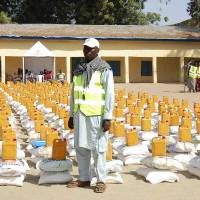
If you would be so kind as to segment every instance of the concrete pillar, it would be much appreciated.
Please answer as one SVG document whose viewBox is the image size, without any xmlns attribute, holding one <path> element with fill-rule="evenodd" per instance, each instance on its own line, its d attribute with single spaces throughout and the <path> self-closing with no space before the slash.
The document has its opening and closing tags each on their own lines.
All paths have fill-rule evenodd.
<svg viewBox="0 0 200 200">
<path fill-rule="evenodd" d="M 182 83 L 184 82 L 184 57 L 180 57 L 180 58 L 179 64 L 180 62 L 179 70 L 180 68 L 179 75 L 179 82 Z"/>
<path fill-rule="evenodd" d="M 71 57 L 67 56 L 69 57 L 66 57 L 66 78 L 67 82 L 69 82 L 70 84 L 71 78 Z"/>
<path fill-rule="evenodd" d="M 1 56 L 1 82 L 5 83 L 6 79 L 5 72 L 6 71 L 5 68 L 5 56 Z"/>
<path fill-rule="evenodd" d="M 157 83 L 157 59 L 158 58 L 154 57 L 152 59 L 152 71 L 153 79 L 153 83 Z"/>
<path fill-rule="evenodd" d="M 127 56 L 125 56 L 125 83 L 129 83 L 129 57 Z"/>
</svg>

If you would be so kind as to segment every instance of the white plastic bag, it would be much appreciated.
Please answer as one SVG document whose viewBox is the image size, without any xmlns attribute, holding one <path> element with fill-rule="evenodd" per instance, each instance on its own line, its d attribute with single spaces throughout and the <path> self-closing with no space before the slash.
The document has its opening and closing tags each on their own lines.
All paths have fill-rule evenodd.
<svg viewBox="0 0 200 200">
<path fill-rule="evenodd" d="M 25 160 L 15 160 L 11 161 L 13 160 L 4 161 L 0 160 L 0 176 L 12 177 L 13 176 L 18 176 L 22 174 L 26 174 L 26 170 L 28 169 L 27 165 L 28 166 Z"/>
<path fill-rule="evenodd" d="M 147 132 L 144 131 L 140 131 L 139 134 L 139 138 L 142 140 L 147 141 L 151 141 L 154 137 L 158 137 L 158 133 L 156 132 L 151 131 Z"/>
<path fill-rule="evenodd" d="M 25 175 L 19 175 L 21 176 L 9 177 L 1 177 L 0 175 L 0 185 L 5 185 L 5 186 L 9 185 L 16 186 L 21 186 L 19 187 L 23 186 L 24 176 Z"/>
<path fill-rule="evenodd" d="M 190 160 L 190 163 L 189 161 L 190 166 L 197 168 L 199 168 L 200 170 L 200 156 L 196 156 Z"/>
<path fill-rule="evenodd" d="M 191 159 L 195 157 L 195 154 L 193 153 L 189 153 L 191 154 L 178 154 L 174 156 L 174 159 L 186 165 L 188 165 L 190 163 Z"/>
<path fill-rule="evenodd" d="M 173 170 L 178 171 L 176 170 L 182 171 L 186 170 L 186 169 L 183 164 L 172 158 L 168 157 L 161 157 L 157 156 L 153 157 L 152 156 L 144 158 L 141 162 L 146 166 L 151 168 L 155 168 L 165 170 Z"/>
<path fill-rule="evenodd" d="M 195 151 L 195 145 L 189 142 L 177 142 L 175 146 L 175 152 L 180 152 L 178 153 L 187 152 L 189 153 Z"/>
<path fill-rule="evenodd" d="M 142 168 L 138 168 L 136 171 L 137 174 L 142 176 L 145 177 L 146 180 L 153 184 L 157 184 L 163 182 L 171 182 L 169 183 L 177 182 L 179 181 L 179 177 L 174 173 L 169 171 L 163 171 L 157 170 L 150 168 L 144 168 L 140 167 Z"/>
<path fill-rule="evenodd" d="M 37 163 L 36 168 L 46 172 L 54 172 L 71 171 L 72 169 L 72 161 L 71 159 L 61 160 L 51 160 L 45 159 Z"/>
<path fill-rule="evenodd" d="M 119 146 L 117 149 L 118 153 L 124 156 L 133 155 L 149 154 L 149 151 L 147 145 L 143 144 L 137 144 L 139 145 L 129 146 Z"/>
<path fill-rule="evenodd" d="M 174 134 L 178 134 L 179 126 L 170 126 L 170 133 Z"/>
<path fill-rule="evenodd" d="M 72 177 L 68 171 L 64 171 L 62 172 L 42 172 L 40 173 L 39 184 L 56 183 L 66 183 L 72 180 Z"/>
<path fill-rule="evenodd" d="M 191 172 L 191 174 L 196 176 L 200 178 L 200 168 L 197 168 L 190 165 L 189 167 L 188 165 L 188 170 L 190 174 Z"/>
<path fill-rule="evenodd" d="M 37 147 L 39 148 L 29 150 L 29 152 L 33 155 L 37 157 L 47 158 L 51 158 L 52 156 L 52 147 L 50 146 L 48 147 Z"/>
<path fill-rule="evenodd" d="M 112 146 L 114 150 L 118 150 L 116 149 L 121 146 L 126 145 L 126 141 L 125 137 L 119 137 L 117 138 L 113 138 L 112 141 Z"/>
<path fill-rule="evenodd" d="M 115 173 L 111 173 L 107 175 L 105 179 L 105 183 L 110 184 L 122 184 L 124 182 L 120 174 L 116 172 Z M 95 177 L 93 177 L 90 182 L 90 186 L 92 187 L 96 185 L 97 181 L 97 178 Z"/>
<path fill-rule="evenodd" d="M 141 164 L 141 160 L 142 160 L 149 155 L 141 155 L 143 154 L 139 155 L 134 155 L 124 156 L 120 154 L 118 154 L 117 156 L 122 162 L 123 160 L 124 165 L 139 164 Z"/>
<path fill-rule="evenodd" d="M 122 171 L 123 163 L 121 160 L 110 160 L 112 161 L 107 161 L 106 164 L 106 171 L 107 173 L 112 172 L 121 172 Z"/>
</svg>

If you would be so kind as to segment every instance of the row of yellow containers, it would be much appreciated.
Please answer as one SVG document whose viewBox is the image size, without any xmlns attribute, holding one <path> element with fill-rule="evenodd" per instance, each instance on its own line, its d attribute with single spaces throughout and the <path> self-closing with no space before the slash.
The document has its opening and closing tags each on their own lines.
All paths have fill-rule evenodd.
<svg viewBox="0 0 200 200">
<path fill-rule="evenodd" d="M 152 139 L 152 156 L 166 156 L 166 139 L 162 137 L 156 137 Z M 129 145 L 128 141 L 129 143 L 131 140 L 131 144 L 136 145 L 138 144 L 138 139 L 136 138 L 138 138 L 135 132 L 133 130 L 133 133 L 129 133 L 128 132 L 127 137 L 130 137 L 128 138 L 127 139 L 127 144 Z M 108 160 L 112 160 L 112 141 L 110 140 L 109 139 L 108 144 L 106 155 L 106 159 Z M 134 136 L 135 138 L 134 140 L 133 138 Z M 134 141 L 135 143 L 132 142 Z M 131 136 L 132 138 L 130 138 Z"/>
<path fill-rule="evenodd" d="M 17 158 L 17 144 L 16 139 L 7 139 L 2 142 L 2 160 L 16 160 Z M 52 140 L 52 159 L 55 160 L 64 160 L 66 159 L 67 151 L 67 144 L 66 140 L 63 140 L 56 138 Z"/>
<path fill-rule="evenodd" d="M 40 124 L 44 124 L 44 116 L 42 112 L 37 110 L 35 107 L 31 106 L 32 107 L 27 107 L 29 118 L 30 116 L 31 120 L 35 121 L 35 126 L 36 130 L 34 131 L 38 132 L 38 127 L 39 129 Z M 56 104 L 53 104 L 52 111 L 54 113 L 59 116 L 59 118 L 63 119 L 64 121 L 64 127 L 65 129 L 69 129 L 68 127 L 69 111 L 66 110 L 62 108 Z"/>
<path fill-rule="evenodd" d="M 179 115 L 175 114 L 170 115 L 166 113 L 163 113 L 161 116 L 161 122 L 158 123 L 158 124 L 160 123 L 160 125 L 165 124 L 165 121 L 168 126 L 177 126 L 181 125 L 184 126 L 188 126 L 191 130 L 192 126 L 192 118 L 189 116 L 179 117 Z M 139 115 L 133 114 L 127 114 L 125 117 L 125 122 L 126 124 L 130 124 L 132 126 L 141 126 L 141 129 L 144 131 L 149 131 L 152 129 L 151 124 L 151 117 L 147 116 L 141 117 Z M 199 127 L 199 123 L 200 119 L 198 117 L 196 120 L 196 128 L 198 133 L 200 133 Z M 111 125 L 111 132 L 113 128 Z M 179 119 L 181 119 L 181 123 L 180 121 Z M 113 124 L 115 121 L 112 122 L 112 123 Z M 122 122 L 121 124 L 123 124 Z"/>
<path fill-rule="evenodd" d="M 183 118 L 181 125 L 179 127 L 179 141 L 191 141 L 191 121 L 188 121 L 188 118 Z M 110 132 L 116 137 L 124 137 L 126 132 L 125 129 L 125 124 L 122 122 L 112 121 L 111 124 Z M 159 121 L 158 124 L 157 128 L 158 130 L 158 135 L 162 136 L 166 136 L 169 135 L 169 123 L 165 121 Z M 150 119 L 142 119 L 142 123 L 141 130 L 144 131 L 151 131 L 151 123 Z M 200 134 L 200 120 L 198 120 L 197 119 L 196 124 L 197 133 Z"/>
<path fill-rule="evenodd" d="M 146 102 L 147 104 L 151 102 L 155 103 L 158 102 L 158 97 L 157 95 L 153 95 L 152 97 L 147 93 L 138 92 L 138 95 L 132 92 L 129 92 L 127 97 L 125 99 L 123 94 L 123 96 L 118 95 L 115 95 L 115 101 L 118 105 L 118 107 L 123 108 L 125 106 L 126 106 L 131 103 L 139 103 L 142 107 Z M 181 104 L 177 98 L 173 98 L 172 104 L 171 105 L 173 105 L 177 107 L 181 105 L 182 105 L 182 107 L 187 108 L 189 107 L 189 103 L 188 100 L 184 99 L 183 99 Z M 170 105 L 169 96 L 163 96 L 162 101 L 164 104 L 169 105 Z"/>
<path fill-rule="evenodd" d="M 143 109 L 143 102 L 142 104 L 141 101 L 136 102 L 138 103 L 134 105 L 131 101 L 129 104 L 129 99 L 127 99 L 127 103 L 125 107 L 122 108 L 120 106 L 116 106 L 114 109 L 113 113 L 115 117 L 123 117 L 124 115 L 123 111 L 126 106 L 128 109 L 129 113 L 141 114 Z M 162 114 L 164 112 L 168 112 L 172 114 L 173 113 L 178 113 L 179 115 L 183 115 L 185 111 L 186 112 L 187 112 L 185 107 L 186 103 L 184 106 L 176 106 L 173 104 L 166 105 L 164 102 L 160 101 L 158 106 L 158 110 L 159 114 Z M 147 104 L 147 106 L 146 111 L 147 109 L 150 113 L 154 112 L 158 112 L 155 110 L 155 106 L 153 102 L 151 102 Z M 196 113 L 200 112 L 200 107 L 195 107 L 195 113 L 198 114 Z M 141 104 L 140 106 L 140 102 Z"/>
</svg>

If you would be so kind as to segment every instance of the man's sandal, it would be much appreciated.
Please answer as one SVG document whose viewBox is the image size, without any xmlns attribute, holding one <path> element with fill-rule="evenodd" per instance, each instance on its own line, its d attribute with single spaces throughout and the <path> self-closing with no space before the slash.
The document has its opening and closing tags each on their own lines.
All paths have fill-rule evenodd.
<svg viewBox="0 0 200 200">
<path fill-rule="evenodd" d="M 73 188 L 77 187 L 88 188 L 90 187 L 90 181 L 85 181 L 75 180 L 74 182 L 74 180 L 70 182 L 67 184 L 68 189 L 69 188 Z"/>
<path fill-rule="evenodd" d="M 106 184 L 103 182 L 97 182 L 95 187 L 94 188 L 94 192 L 97 193 L 101 193 L 105 192 L 106 188 Z"/>
</svg>

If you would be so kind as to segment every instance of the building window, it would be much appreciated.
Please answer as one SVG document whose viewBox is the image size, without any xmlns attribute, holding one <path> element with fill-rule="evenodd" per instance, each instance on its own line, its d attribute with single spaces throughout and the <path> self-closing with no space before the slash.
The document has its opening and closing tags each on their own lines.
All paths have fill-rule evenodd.
<svg viewBox="0 0 200 200">
<path fill-rule="evenodd" d="M 113 73 L 114 76 L 120 76 L 121 74 L 121 70 L 120 72 L 121 66 L 120 65 L 120 61 L 107 61 L 107 63 L 111 66 Z"/>
<path fill-rule="evenodd" d="M 141 64 L 141 76 L 152 76 L 152 61 L 142 61 Z"/>
</svg>

